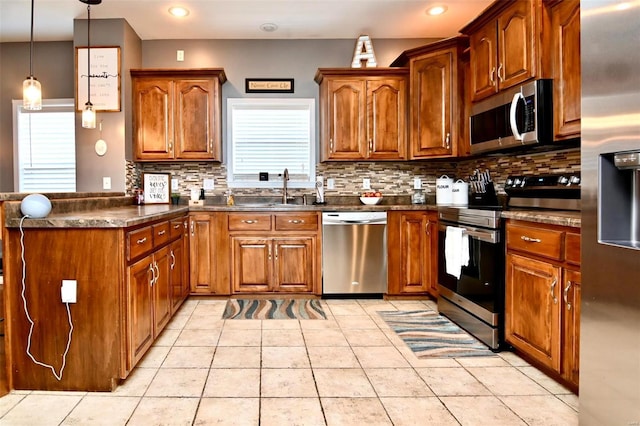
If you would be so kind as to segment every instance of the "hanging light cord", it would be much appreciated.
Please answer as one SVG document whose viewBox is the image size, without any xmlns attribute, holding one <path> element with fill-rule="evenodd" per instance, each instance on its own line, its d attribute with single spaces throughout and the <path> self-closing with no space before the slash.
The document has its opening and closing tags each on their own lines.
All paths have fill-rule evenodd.
<svg viewBox="0 0 640 426">
<path fill-rule="evenodd" d="M 90 39 L 90 21 L 91 23 L 90 14 L 90 3 L 87 7 L 88 11 L 88 26 L 87 41 L 88 45 L 87 50 L 88 74 L 87 79 L 87 103 L 91 105 L 90 96 L 90 61 L 90 48 L 91 44 Z"/>
<path fill-rule="evenodd" d="M 30 39 L 30 77 L 33 78 L 33 53 L 34 37 L 33 33 L 34 29 L 34 4 L 35 0 L 31 0 L 31 18 Z"/>
</svg>

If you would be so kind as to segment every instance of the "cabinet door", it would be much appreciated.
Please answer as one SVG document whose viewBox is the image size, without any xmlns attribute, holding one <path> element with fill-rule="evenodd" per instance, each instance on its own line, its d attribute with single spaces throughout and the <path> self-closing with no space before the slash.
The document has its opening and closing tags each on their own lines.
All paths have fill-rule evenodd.
<svg viewBox="0 0 640 426">
<path fill-rule="evenodd" d="M 577 386 L 579 382 L 580 313 L 581 295 L 581 275 L 579 271 L 569 270 L 564 270 L 565 274 L 563 282 L 563 302 L 562 315 L 563 331 L 562 372 L 562 376 Z"/>
<path fill-rule="evenodd" d="M 214 256 L 212 242 L 212 229 L 211 216 L 207 214 L 196 214 L 190 216 L 190 280 L 191 292 L 196 293 L 212 293 L 214 288 L 215 270 Z"/>
<path fill-rule="evenodd" d="M 505 329 L 506 341 L 555 371 L 560 371 L 560 333 L 561 329 L 560 320 L 560 289 L 561 283 L 560 268 L 548 263 L 508 253 L 507 258 L 506 285 Z"/>
<path fill-rule="evenodd" d="M 536 44 L 534 37 L 534 24 L 533 1 L 513 1 L 509 7 L 499 17 L 497 22 L 498 28 L 498 69 L 497 74 L 500 90 L 514 86 L 536 76 L 536 63 L 535 56 L 537 52 L 535 48 Z"/>
<path fill-rule="evenodd" d="M 175 153 L 176 159 L 220 159 L 220 142 L 219 137 L 220 127 L 218 105 L 216 101 L 219 96 L 216 79 L 198 79 L 196 80 L 176 80 L 175 85 Z"/>
<path fill-rule="evenodd" d="M 552 8 L 551 15 L 551 43 L 553 55 L 552 70 L 552 76 L 554 80 L 553 90 L 554 110 L 554 140 L 560 140 L 579 137 L 581 129 L 581 71 L 580 48 L 580 0 L 564 0 Z"/>
<path fill-rule="evenodd" d="M 415 159 L 435 156 L 452 155 L 452 115 L 453 95 L 452 90 L 453 52 L 447 52 L 426 58 L 414 60 L 411 66 L 412 96 L 411 121 L 411 158 Z"/>
<path fill-rule="evenodd" d="M 362 160 L 366 158 L 367 148 L 365 139 L 366 99 L 365 79 L 348 79 L 344 80 L 328 80 L 328 103 L 329 139 L 328 160 Z"/>
<path fill-rule="evenodd" d="M 136 364 L 153 342 L 154 336 L 153 301 L 153 292 L 152 281 L 155 277 L 155 272 L 153 262 L 153 256 L 150 255 L 140 260 L 132 265 L 128 268 L 128 298 L 129 304 L 128 309 L 130 345 L 129 350 L 129 356 L 130 367 Z"/>
<path fill-rule="evenodd" d="M 402 78 L 367 80 L 367 130 L 368 158 L 385 160 L 390 159 L 406 159 L 406 124 L 407 80 Z"/>
<path fill-rule="evenodd" d="M 169 246 L 166 246 L 155 252 L 154 257 L 155 279 L 153 283 L 153 295 L 154 301 L 153 305 L 154 321 L 154 337 L 157 337 L 164 328 L 171 317 L 171 303 L 172 295 L 170 278 L 171 272 L 170 266 L 172 262 Z"/>
<path fill-rule="evenodd" d="M 495 21 L 491 21 L 470 36 L 470 60 L 471 80 L 472 100 L 477 101 L 496 93 L 498 89 L 497 82 L 497 73 L 498 65 L 496 64 L 498 51 L 496 25 Z"/>
<path fill-rule="evenodd" d="M 185 261 L 184 238 L 181 236 L 180 238 L 172 242 L 169 247 L 169 253 L 170 263 L 169 267 L 170 273 L 171 303 L 171 312 L 175 312 L 180 306 L 186 297 L 185 288 L 184 259 Z"/>
<path fill-rule="evenodd" d="M 314 252 L 315 250 L 314 237 L 301 237 L 299 238 L 277 238 L 273 240 L 274 266 L 274 290 L 284 292 L 312 292 L 314 288 L 313 284 L 313 280 L 315 268 L 315 259 Z"/>
<path fill-rule="evenodd" d="M 173 158 L 173 122 L 171 118 L 173 113 L 172 108 L 172 81 L 163 79 L 134 79 L 133 92 L 134 98 L 133 102 L 134 151 L 136 160 L 163 160 Z"/>
<path fill-rule="evenodd" d="M 272 262 L 273 251 L 270 239 L 250 237 L 245 237 L 231 236 L 231 247 L 232 283 L 234 292 L 266 292 L 272 290 L 271 280 L 272 274 Z"/>
</svg>

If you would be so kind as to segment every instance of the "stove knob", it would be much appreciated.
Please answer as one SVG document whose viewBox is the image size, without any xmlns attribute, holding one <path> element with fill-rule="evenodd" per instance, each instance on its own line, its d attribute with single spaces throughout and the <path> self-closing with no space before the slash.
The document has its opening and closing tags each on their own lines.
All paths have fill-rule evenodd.
<svg viewBox="0 0 640 426">
<path fill-rule="evenodd" d="M 527 180 L 527 178 L 525 177 L 523 177 L 521 182 L 520 183 L 520 187 L 525 187 Z"/>
<path fill-rule="evenodd" d="M 511 178 L 507 178 L 505 185 L 505 186 L 509 187 L 513 184 L 513 180 Z"/>
<path fill-rule="evenodd" d="M 569 184 L 569 180 L 568 178 L 564 176 L 560 176 L 558 179 L 558 184 L 564 185 L 568 185 Z"/>
<path fill-rule="evenodd" d="M 579 185 L 581 180 L 579 176 L 574 176 L 576 175 L 572 176 L 571 176 L 570 180 L 570 184 L 577 185 Z"/>
<path fill-rule="evenodd" d="M 514 186 L 518 186 L 524 181 L 519 178 L 515 178 L 513 182 L 513 183 Z"/>
</svg>

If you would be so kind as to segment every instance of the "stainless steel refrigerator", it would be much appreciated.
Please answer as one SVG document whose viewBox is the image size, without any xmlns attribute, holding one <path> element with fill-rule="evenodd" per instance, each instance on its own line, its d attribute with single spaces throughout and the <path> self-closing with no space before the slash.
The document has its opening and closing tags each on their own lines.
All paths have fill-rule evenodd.
<svg viewBox="0 0 640 426">
<path fill-rule="evenodd" d="M 584 0 L 581 4 L 582 127 L 582 280 L 580 360 L 580 387 L 579 404 L 581 425 L 640 425 L 640 1 Z"/>
</svg>

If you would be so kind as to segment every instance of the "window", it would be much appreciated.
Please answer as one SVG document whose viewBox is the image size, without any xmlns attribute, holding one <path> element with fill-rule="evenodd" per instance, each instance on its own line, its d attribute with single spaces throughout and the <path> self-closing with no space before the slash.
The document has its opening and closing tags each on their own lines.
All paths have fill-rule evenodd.
<svg viewBox="0 0 640 426">
<path fill-rule="evenodd" d="M 43 100 L 43 108 L 39 111 L 25 111 L 22 107 L 22 100 L 13 100 L 14 134 L 14 189 L 19 192 L 76 192 L 75 120 L 74 99 L 59 99 L 57 100 Z"/>
<path fill-rule="evenodd" d="M 287 168 L 289 172 L 289 187 L 313 187 L 315 182 L 315 99 L 247 98 L 227 99 L 227 182 L 229 187 L 281 187 L 281 179 L 273 179 Z M 269 172 L 269 181 L 259 181 L 259 172 Z"/>
</svg>

